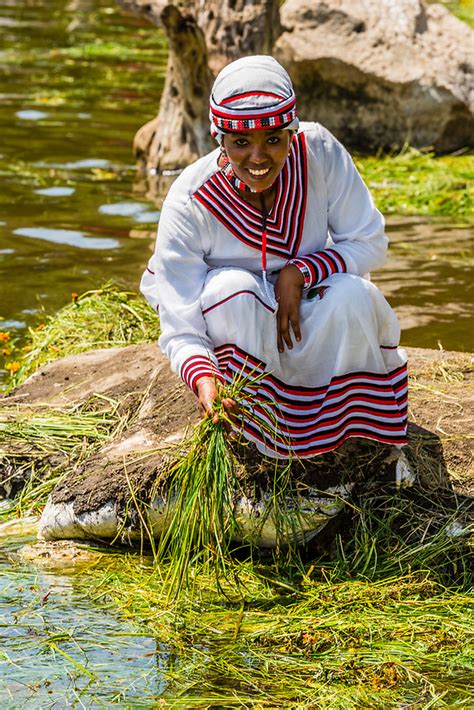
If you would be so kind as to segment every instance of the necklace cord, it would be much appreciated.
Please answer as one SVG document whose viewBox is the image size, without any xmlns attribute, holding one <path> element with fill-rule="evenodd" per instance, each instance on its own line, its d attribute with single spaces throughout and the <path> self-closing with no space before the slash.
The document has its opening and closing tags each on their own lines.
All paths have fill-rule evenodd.
<svg viewBox="0 0 474 710">
<path fill-rule="evenodd" d="M 262 268 L 262 277 L 266 295 L 273 309 L 276 310 L 277 304 L 270 289 L 267 278 L 267 218 L 268 214 L 264 194 L 262 191 L 259 196 L 262 214 L 262 248 L 261 252 Z"/>
</svg>

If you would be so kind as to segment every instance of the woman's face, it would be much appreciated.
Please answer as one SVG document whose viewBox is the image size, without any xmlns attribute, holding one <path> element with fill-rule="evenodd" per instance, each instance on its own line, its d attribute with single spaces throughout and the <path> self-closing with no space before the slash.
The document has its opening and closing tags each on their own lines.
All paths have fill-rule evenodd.
<svg viewBox="0 0 474 710">
<path fill-rule="evenodd" d="M 270 129 L 238 133 L 226 134 L 223 139 L 223 145 L 233 169 L 235 175 L 249 187 L 255 190 L 260 191 L 267 189 L 271 186 L 283 168 L 289 152 L 291 132 L 284 129 Z"/>
</svg>

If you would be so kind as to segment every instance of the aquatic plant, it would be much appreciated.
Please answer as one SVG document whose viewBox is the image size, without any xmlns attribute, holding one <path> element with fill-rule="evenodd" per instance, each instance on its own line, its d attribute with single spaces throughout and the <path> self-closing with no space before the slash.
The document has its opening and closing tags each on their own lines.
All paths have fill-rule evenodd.
<svg viewBox="0 0 474 710">
<path fill-rule="evenodd" d="M 472 182 L 472 175 L 474 171 L 474 156 L 466 154 L 462 155 L 435 156 L 434 152 L 424 152 L 407 146 L 399 153 L 384 154 L 380 151 L 374 156 L 359 156 L 355 162 L 372 193 L 379 209 L 385 214 L 466 217 L 472 216 L 474 203 L 474 188 Z"/>
<path fill-rule="evenodd" d="M 445 512 L 436 532 L 428 532 L 431 516 L 429 502 L 422 494 L 377 490 L 361 496 L 355 508 L 357 513 L 329 547 L 311 555 L 303 570 L 290 565 L 276 573 L 271 559 L 235 560 L 239 595 L 231 576 L 217 582 L 212 569 L 200 569 L 192 587 L 182 589 L 172 600 L 163 581 L 165 570 L 156 570 L 149 561 L 130 557 L 121 569 L 111 568 L 95 581 L 94 598 L 112 600 L 129 619 L 141 619 L 179 661 L 163 669 L 170 684 L 162 698 L 170 707 L 325 708 L 395 707 L 403 703 L 423 707 L 464 707 L 471 695 L 467 683 L 473 658 L 466 646 L 473 618 L 467 571 L 471 551 L 465 539 L 449 535 L 449 515 Z"/>
</svg>

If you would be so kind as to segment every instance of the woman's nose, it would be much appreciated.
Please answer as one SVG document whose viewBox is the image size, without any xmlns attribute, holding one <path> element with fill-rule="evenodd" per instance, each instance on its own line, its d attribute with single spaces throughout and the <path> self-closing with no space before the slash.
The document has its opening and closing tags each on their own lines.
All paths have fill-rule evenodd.
<svg viewBox="0 0 474 710">
<path fill-rule="evenodd" d="M 266 161 L 267 157 L 265 153 L 265 146 L 257 143 L 252 146 L 251 159 L 252 163 L 262 163 Z"/>
</svg>

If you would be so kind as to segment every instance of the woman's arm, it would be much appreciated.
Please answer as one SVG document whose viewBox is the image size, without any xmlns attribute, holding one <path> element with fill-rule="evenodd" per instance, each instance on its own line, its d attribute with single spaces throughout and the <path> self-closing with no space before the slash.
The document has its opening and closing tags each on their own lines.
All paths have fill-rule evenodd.
<svg viewBox="0 0 474 710">
<path fill-rule="evenodd" d="M 201 295 L 208 270 L 201 241 L 200 226 L 195 217 L 191 200 L 174 194 L 177 190 L 171 192 L 164 204 L 160 218 L 155 251 L 142 281 L 142 291 L 152 306 L 159 305 L 161 332 L 159 344 L 163 352 L 169 359 L 173 370 L 198 394 L 198 381 L 205 377 L 222 380 L 207 331 L 201 308 Z"/>
<path fill-rule="evenodd" d="M 385 235 L 383 217 L 374 204 L 370 193 L 358 172 L 347 150 L 323 126 L 318 126 L 319 137 L 316 151 L 308 157 L 322 162 L 327 192 L 327 208 L 328 230 L 334 243 L 331 247 L 295 257 L 283 268 L 275 285 L 275 292 L 278 303 L 277 322 L 278 351 L 283 352 L 285 343 L 290 350 L 293 346 L 290 325 L 296 340 L 300 341 L 299 313 L 301 298 L 305 289 L 313 288 L 335 273 L 350 273 L 362 276 L 384 263 L 388 241 Z M 324 285 L 320 291 L 320 299 L 324 294 Z"/>
<path fill-rule="evenodd" d="M 304 288 L 310 288 L 316 285 L 334 273 L 350 273 L 362 276 L 372 270 L 381 266 L 385 260 L 388 241 L 385 235 L 383 217 L 375 206 L 370 193 L 357 170 L 349 153 L 329 131 L 320 126 L 318 148 L 313 158 L 322 161 L 327 192 L 327 209 L 328 231 L 335 245 L 328 248 L 304 255 L 299 255 L 290 262 L 299 268 L 304 277 Z"/>
</svg>

